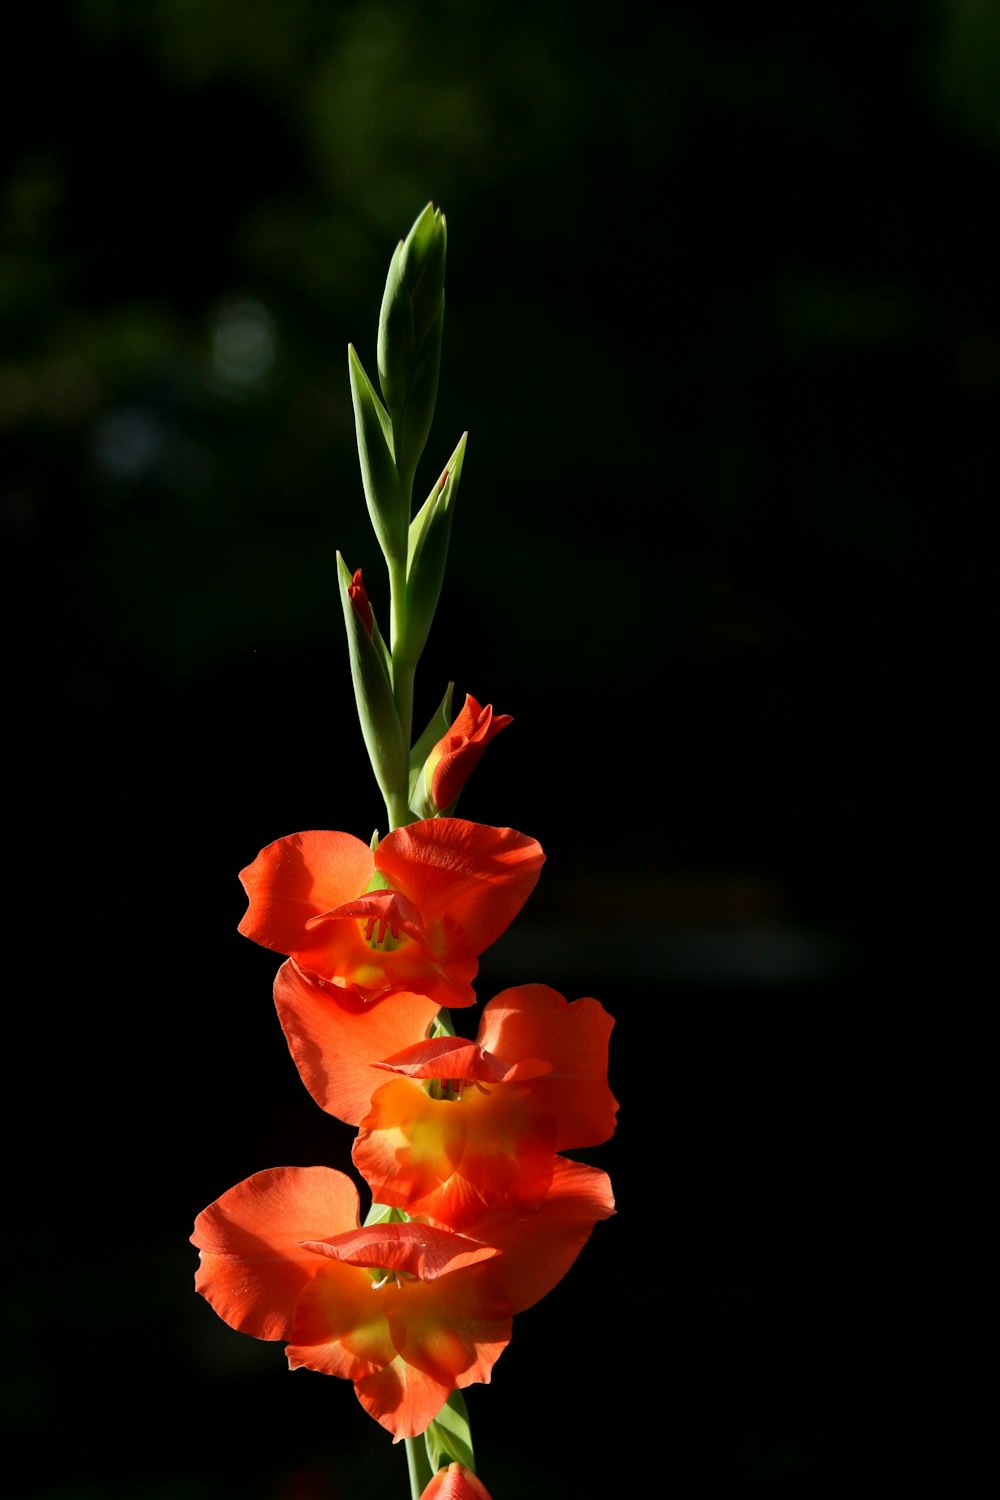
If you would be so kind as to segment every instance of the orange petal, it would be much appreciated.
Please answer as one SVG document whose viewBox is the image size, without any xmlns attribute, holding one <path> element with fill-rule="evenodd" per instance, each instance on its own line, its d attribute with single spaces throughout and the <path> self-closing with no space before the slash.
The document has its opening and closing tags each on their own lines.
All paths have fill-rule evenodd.
<svg viewBox="0 0 1000 1500">
<path fill-rule="evenodd" d="M 610 1180 L 604 1171 L 557 1156 L 549 1193 L 536 1211 L 502 1204 L 489 1208 L 474 1226 L 474 1235 L 501 1250 L 500 1256 L 484 1265 L 479 1274 L 507 1298 L 513 1313 L 532 1306 L 551 1290 L 568 1271 L 589 1238 L 595 1223 L 614 1214 L 615 1209 Z"/>
<path fill-rule="evenodd" d="M 477 1039 L 481 1046 L 510 1064 L 522 1059 L 545 1058 L 553 1067 L 544 1077 L 535 1077 L 526 1082 L 543 1111 L 552 1115 L 556 1122 L 556 1149 L 562 1151 L 597 1145 L 609 1139 L 615 1130 L 618 1105 L 608 1086 L 608 1043 L 614 1020 L 597 1000 L 589 997 L 567 1002 L 559 992 L 543 984 L 529 984 L 506 989 L 485 1005 Z"/>
<path fill-rule="evenodd" d="M 467 1264 L 464 1260 L 476 1247 L 450 1259 L 449 1267 L 462 1266 L 457 1275 L 446 1268 L 433 1280 L 374 1286 L 368 1272 L 339 1261 L 328 1261 L 300 1295 L 293 1339 L 287 1350 L 290 1364 L 354 1379 L 358 1400 L 397 1439 L 418 1435 L 438 1413 L 451 1391 L 476 1381 L 488 1381 L 492 1367 L 510 1338 L 511 1320 L 504 1295 L 482 1279 L 483 1264 Z M 370 1240 L 356 1252 L 366 1259 L 373 1252 L 384 1255 L 388 1245 Z M 425 1243 L 434 1238 L 426 1225 L 406 1224 L 388 1227 L 424 1235 Z M 364 1239 L 363 1230 L 359 1236 L 344 1236 L 345 1248 L 352 1239 Z M 440 1239 L 455 1241 L 461 1237 L 440 1233 Z M 370 1226 L 381 1234 L 387 1226 Z"/>
<path fill-rule="evenodd" d="M 357 1189 L 343 1173 L 323 1167 L 302 1168 L 288 1167 L 261 1171 L 232 1188 L 197 1216 L 191 1240 L 201 1252 L 195 1287 L 230 1326 L 260 1339 L 285 1339 L 291 1326 L 297 1299 L 323 1262 L 302 1247 L 301 1240 L 314 1239 L 357 1225 L 359 1204 Z"/>
<path fill-rule="evenodd" d="M 308 831 L 281 838 L 262 849 L 254 861 L 239 873 L 250 903 L 239 925 L 239 931 L 253 940 L 280 953 L 291 955 L 311 946 L 306 931 L 307 921 L 357 895 L 369 883 L 374 867 L 372 850 L 351 834 L 328 831 Z"/>
<path fill-rule="evenodd" d="M 482 1265 L 471 1272 L 441 1278 L 433 1284 L 406 1284 L 396 1296 L 385 1299 L 386 1315 L 398 1354 L 410 1365 L 452 1389 L 476 1382 L 488 1382 L 493 1364 L 509 1341 L 513 1323 L 504 1301 L 484 1277 Z"/>
<path fill-rule="evenodd" d="M 300 1296 L 286 1354 L 291 1368 L 301 1367 L 353 1380 L 372 1374 L 396 1357 L 385 1311 L 385 1290 L 376 1288 L 367 1270 L 326 1258 L 319 1261 L 319 1270 Z"/>
<path fill-rule="evenodd" d="M 355 1381 L 355 1389 L 358 1399 L 365 1410 L 393 1435 L 393 1442 L 417 1436 L 426 1429 L 445 1403 L 453 1388 L 436 1380 L 397 1357 L 378 1372 Z"/>
<path fill-rule="evenodd" d="M 467 1111 L 454 1101 L 432 1099 L 419 1083 L 401 1077 L 376 1090 L 368 1113 L 362 1122 L 351 1153 L 356 1166 L 370 1187 L 374 1201 L 421 1212 L 418 1203 L 448 1181 L 464 1154 Z"/>
<path fill-rule="evenodd" d="M 394 886 L 408 894 L 418 905 L 426 928 L 435 920 L 448 916 L 458 924 L 477 956 L 496 940 L 519 912 L 537 882 L 545 856 L 537 841 L 512 829 L 491 827 L 456 818 L 426 819 L 391 832 L 380 843 L 375 855 L 376 866 Z"/>
<path fill-rule="evenodd" d="M 555 1124 L 550 1116 L 540 1111 L 529 1090 L 521 1084 L 508 1084 L 486 1091 L 473 1088 L 464 1091 L 460 1108 L 466 1113 L 466 1146 L 460 1165 L 460 1175 L 477 1188 L 479 1203 L 469 1200 L 469 1209 L 475 1208 L 475 1218 L 483 1211 L 479 1205 L 511 1201 L 535 1208 L 548 1193 L 555 1162 Z M 457 1218 L 430 1202 L 421 1209 L 436 1218 L 441 1217 L 458 1229 L 473 1225 L 473 1216 L 463 1213 Z"/>
<path fill-rule="evenodd" d="M 307 925 L 310 931 L 327 922 L 355 919 L 372 922 L 379 931 L 380 940 L 389 929 L 395 937 L 405 935 L 425 948 L 429 946 L 421 921 L 420 913 L 412 901 L 397 890 L 378 890 L 361 894 L 311 919 Z"/>
<path fill-rule="evenodd" d="M 375 1093 L 370 1113 L 363 1120 L 352 1152 L 355 1164 L 371 1188 L 374 1199 L 432 1219 L 458 1230 L 474 1223 L 489 1203 L 510 1198 L 534 1208 L 546 1194 L 554 1167 L 554 1122 L 540 1111 L 528 1091 L 521 1085 L 496 1085 L 489 1089 L 465 1088 L 461 1099 L 432 1099 L 416 1081 L 401 1077 Z"/>
<path fill-rule="evenodd" d="M 353 1266 L 406 1272 L 425 1283 L 494 1257 L 498 1252 L 493 1246 L 463 1237 L 448 1230 L 423 1223 L 409 1222 L 376 1224 L 305 1242 L 310 1251 Z M 408 1283 L 406 1291 L 414 1290 Z"/>
<path fill-rule="evenodd" d="M 420 1041 L 384 1059 L 375 1066 L 415 1078 L 457 1079 L 487 1083 L 505 1082 L 512 1076 L 512 1069 L 476 1044 L 456 1036 L 441 1036 Z M 539 1071 L 548 1071 L 548 1064 L 539 1064 Z"/>
<path fill-rule="evenodd" d="M 351 1125 L 358 1125 L 367 1113 L 375 1090 L 383 1085 L 386 1077 L 372 1064 L 425 1035 L 439 1008 L 436 1002 L 421 995 L 401 993 L 369 1005 L 356 995 L 304 973 L 291 959 L 280 967 L 274 983 L 274 1000 L 289 1049 L 307 1089 L 322 1109 Z"/>
</svg>

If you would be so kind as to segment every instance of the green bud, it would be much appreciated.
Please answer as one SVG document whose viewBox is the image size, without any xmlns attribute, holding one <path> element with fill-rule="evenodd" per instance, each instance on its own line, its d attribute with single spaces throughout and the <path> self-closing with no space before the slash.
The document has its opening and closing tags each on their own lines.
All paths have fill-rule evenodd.
<svg viewBox="0 0 1000 1500">
<path fill-rule="evenodd" d="M 338 578 L 348 639 L 352 678 L 360 724 L 374 773 L 387 806 L 393 803 L 408 784 L 408 758 L 405 741 L 387 670 L 385 649 L 372 616 L 372 629 L 368 626 L 365 615 L 352 598 L 354 577 L 338 551 L 337 556 Z"/>
<path fill-rule="evenodd" d="M 370 1207 L 364 1222 L 365 1227 L 386 1223 L 396 1223 L 408 1221 L 409 1216 L 403 1211 L 393 1206 L 389 1206 L 373 1202 Z"/>
<path fill-rule="evenodd" d="M 407 554 L 407 628 L 405 648 L 407 660 L 417 662 L 424 648 L 439 600 L 447 559 L 453 513 L 466 450 L 467 434 L 463 434 L 445 469 L 409 527 Z"/>
<path fill-rule="evenodd" d="M 395 460 L 392 422 L 369 379 L 353 346 L 348 345 L 349 370 L 360 464 L 366 501 L 375 533 L 386 559 L 402 560 L 406 543 L 406 528 L 409 522 L 408 501 L 404 496 Z"/>
<path fill-rule="evenodd" d="M 409 797 L 410 805 L 419 817 L 436 816 L 437 809 L 419 810 L 414 806 L 414 797 L 419 779 L 427 759 L 433 749 L 450 730 L 452 721 L 452 702 L 454 683 L 449 682 L 443 699 L 423 732 L 410 750 L 409 761 Z"/>
<path fill-rule="evenodd" d="M 444 280 L 447 240 L 445 215 L 428 203 L 404 240 L 398 243 L 390 264 L 380 312 L 377 353 L 379 378 L 383 396 L 391 418 L 395 459 L 404 487 L 408 490 L 430 431 L 438 390 L 444 311 Z"/>
<path fill-rule="evenodd" d="M 428 1029 L 427 1035 L 430 1040 L 442 1036 L 455 1036 L 456 1034 L 450 1012 L 447 1007 L 441 1007 Z"/>
</svg>

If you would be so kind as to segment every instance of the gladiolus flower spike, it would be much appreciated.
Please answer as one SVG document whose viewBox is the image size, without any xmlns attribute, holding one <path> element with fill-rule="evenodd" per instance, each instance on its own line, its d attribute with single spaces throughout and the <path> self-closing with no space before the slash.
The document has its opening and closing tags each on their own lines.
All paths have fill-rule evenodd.
<svg viewBox="0 0 1000 1500">
<path fill-rule="evenodd" d="M 537 840 L 515 829 L 457 818 L 457 801 L 487 747 L 513 720 L 469 694 L 453 718 L 451 681 L 423 732 L 413 739 L 414 676 L 439 600 L 467 434 L 463 435 L 415 516 L 411 514 L 415 471 L 430 432 L 441 359 L 446 228 L 443 214 L 429 203 L 393 254 L 377 327 L 378 392 L 350 345 L 348 367 L 364 499 L 389 578 L 388 626 L 383 637 L 362 568 L 335 559 L 358 721 L 388 822 L 383 836 L 315 829 L 276 838 L 239 872 L 248 903 L 238 932 L 282 957 L 272 995 L 287 1046 L 305 1087 L 321 1109 L 356 1129 L 350 1163 L 366 1189 L 366 1216 L 356 1181 L 330 1165 L 267 1167 L 228 1189 L 197 1216 L 191 1240 L 200 1252 L 194 1287 L 229 1326 L 254 1338 L 283 1343 L 288 1364 L 350 1381 L 361 1407 L 406 1449 L 411 1500 L 491 1500 L 477 1472 L 464 1390 L 486 1383 L 512 1336 L 514 1319 L 549 1293 L 573 1265 L 597 1223 L 616 1213 L 608 1174 L 563 1154 L 606 1143 L 615 1130 L 618 1104 L 608 1085 L 608 1044 L 614 1021 L 591 995 L 570 1002 L 544 982 L 514 985 L 485 1003 L 474 1041 L 456 1034 L 451 1012 L 475 1005 L 480 956 L 507 930 L 535 888 L 546 856 Z"/>
</svg>

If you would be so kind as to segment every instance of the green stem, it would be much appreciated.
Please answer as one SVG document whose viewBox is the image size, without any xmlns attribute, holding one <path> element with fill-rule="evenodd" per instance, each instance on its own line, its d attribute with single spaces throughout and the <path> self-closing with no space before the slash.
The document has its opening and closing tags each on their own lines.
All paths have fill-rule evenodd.
<svg viewBox="0 0 1000 1500">
<path fill-rule="evenodd" d="M 392 558 L 387 560 L 390 592 L 390 649 L 393 695 L 405 743 L 409 747 L 412 740 L 414 685 L 416 663 L 409 661 L 406 574 L 406 559 Z M 391 830 L 416 820 L 409 806 L 408 783 L 394 790 L 385 801 Z"/>
<path fill-rule="evenodd" d="M 432 1477 L 432 1473 L 427 1454 L 426 1444 L 423 1435 L 405 1439 L 411 1494 L 411 1500 L 418 1500 Z"/>
<path fill-rule="evenodd" d="M 409 805 L 405 794 L 385 798 L 385 803 L 389 829 L 390 832 L 410 824 L 416 821 L 416 817 Z"/>
<path fill-rule="evenodd" d="M 394 697 L 407 744 L 410 743 L 412 730 L 413 686 L 416 664 L 409 660 L 407 593 L 406 584 L 406 558 L 390 560 L 388 565 L 390 592 L 390 651 L 392 667 Z"/>
</svg>

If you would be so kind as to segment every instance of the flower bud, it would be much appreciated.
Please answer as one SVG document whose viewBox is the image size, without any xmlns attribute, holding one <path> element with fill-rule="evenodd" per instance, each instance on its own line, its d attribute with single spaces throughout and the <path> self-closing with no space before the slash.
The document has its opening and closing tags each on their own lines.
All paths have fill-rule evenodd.
<svg viewBox="0 0 1000 1500">
<path fill-rule="evenodd" d="M 430 430 L 437 396 L 444 311 L 444 278 L 446 251 L 446 225 L 443 213 L 428 202 L 403 241 L 398 244 L 391 261 L 380 312 L 377 353 L 379 381 L 392 423 L 395 460 L 404 490 L 408 490 Z"/>
<path fill-rule="evenodd" d="M 374 619 L 372 608 L 363 581 L 362 570 L 357 568 L 347 589 L 348 596 L 355 611 L 369 636 L 373 635 Z"/>
<path fill-rule="evenodd" d="M 411 804 L 416 793 L 426 760 L 441 739 L 449 733 L 452 720 L 452 701 L 454 686 L 453 682 L 449 682 L 443 698 L 426 726 L 411 748 L 409 758 L 409 800 Z"/>
<path fill-rule="evenodd" d="M 449 730 L 432 748 L 415 783 L 411 796 L 411 809 L 421 818 L 452 814 L 461 791 L 491 739 L 513 721 L 510 715 L 495 715 L 491 705 L 481 706 L 473 696 L 467 694 L 464 706 Z"/>
<path fill-rule="evenodd" d="M 421 1500 L 490 1500 L 489 1493 L 473 1471 L 458 1462 L 451 1462 L 445 1467 L 438 1469 L 422 1493 Z"/>
</svg>

